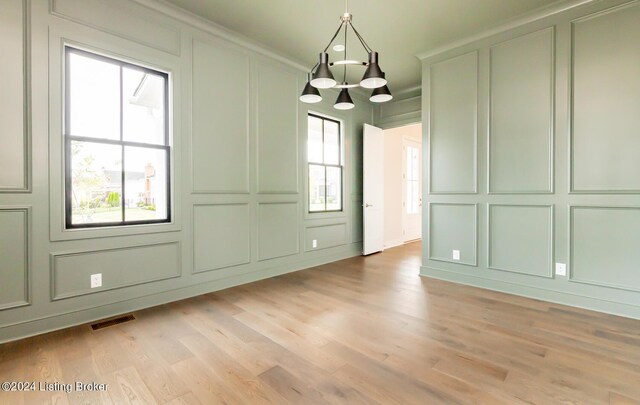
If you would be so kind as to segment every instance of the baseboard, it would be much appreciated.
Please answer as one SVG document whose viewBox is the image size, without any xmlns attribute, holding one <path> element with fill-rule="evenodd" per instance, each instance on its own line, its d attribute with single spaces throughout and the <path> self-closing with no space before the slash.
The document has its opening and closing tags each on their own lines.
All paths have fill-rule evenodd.
<svg viewBox="0 0 640 405">
<path fill-rule="evenodd" d="M 640 320 L 640 306 L 636 306 L 623 303 L 604 300 L 572 293 L 563 292 L 513 283 L 477 276 L 459 273 L 426 266 L 421 266 L 420 275 L 423 276 L 486 289 L 560 304 Z"/>
<path fill-rule="evenodd" d="M 387 249 L 388 249 L 402 245 L 404 243 L 402 239 L 394 239 L 396 240 L 384 241 L 384 248 Z"/>
<path fill-rule="evenodd" d="M 225 278 L 134 298 L 68 313 L 54 315 L 37 319 L 24 321 L 0 328 L 1 333 L 0 344 L 71 327 L 89 323 L 99 320 L 131 312 L 193 297 L 289 273 L 347 258 L 361 255 L 362 243 L 355 243 L 346 247 L 344 251 L 285 264 Z"/>
</svg>

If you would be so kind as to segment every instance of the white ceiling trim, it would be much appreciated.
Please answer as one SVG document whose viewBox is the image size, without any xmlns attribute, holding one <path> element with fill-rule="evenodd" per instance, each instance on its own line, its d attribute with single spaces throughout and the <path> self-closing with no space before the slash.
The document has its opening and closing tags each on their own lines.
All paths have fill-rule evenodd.
<svg viewBox="0 0 640 405">
<path fill-rule="evenodd" d="M 283 63 L 306 73 L 310 69 L 299 62 L 283 55 L 263 44 L 234 31 L 228 29 L 214 22 L 199 16 L 189 11 L 185 10 L 163 0 L 130 0 L 148 8 L 166 15 L 192 27 L 214 35 L 254 51 Z"/>
<path fill-rule="evenodd" d="M 425 60 L 434 56 L 469 44 L 501 33 L 561 13 L 600 0 L 572 0 L 557 3 L 526 14 L 525 15 L 493 28 L 481 32 L 460 40 L 417 54 L 416 57 L 421 60 Z"/>
</svg>

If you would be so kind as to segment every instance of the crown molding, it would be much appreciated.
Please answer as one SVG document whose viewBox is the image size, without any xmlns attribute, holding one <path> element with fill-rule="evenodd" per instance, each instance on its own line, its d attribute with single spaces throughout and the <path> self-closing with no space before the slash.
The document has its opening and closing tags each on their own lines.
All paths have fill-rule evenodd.
<svg viewBox="0 0 640 405">
<path fill-rule="evenodd" d="M 601 0 L 561 0 L 548 6 L 540 8 L 495 27 L 470 36 L 444 45 L 415 55 L 419 60 L 424 60 L 434 56 L 469 44 L 504 32 L 531 23 L 550 17 L 587 4 L 594 3 Z"/>
<path fill-rule="evenodd" d="M 398 91 L 394 93 L 394 97 L 393 101 L 397 101 L 418 97 L 420 97 L 422 93 L 422 89 L 421 85 L 406 88 Z"/>
<path fill-rule="evenodd" d="M 224 39 L 241 46 L 278 61 L 303 72 L 308 73 L 310 69 L 302 63 L 284 55 L 266 45 L 252 39 L 212 21 L 174 5 L 164 0 L 130 0 L 133 2 L 152 10 L 173 18 L 183 23 L 192 27 Z"/>
</svg>

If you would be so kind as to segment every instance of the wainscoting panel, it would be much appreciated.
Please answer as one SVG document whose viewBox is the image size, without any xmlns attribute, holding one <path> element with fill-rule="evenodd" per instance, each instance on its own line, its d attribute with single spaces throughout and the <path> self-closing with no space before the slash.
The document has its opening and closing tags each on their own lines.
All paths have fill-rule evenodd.
<svg viewBox="0 0 640 405">
<path fill-rule="evenodd" d="M 193 238 L 194 252 L 194 273 L 198 273 L 247 263 L 251 262 L 250 245 L 250 209 L 248 203 L 240 204 L 218 204 L 196 205 L 193 212 L 194 224 Z"/>
<path fill-rule="evenodd" d="M 3 94 L 0 98 L 0 135 L 3 143 L 0 149 L 0 193 L 26 191 L 28 187 L 27 180 L 28 145 L 26 97 L 26 80 L 27 80 L 25 59 L 28 51 L 27 34 L 26 1 L 20 0 L 5 0 L 0 2 L 0 54 L 2 58 L 0 65 L 0 88 Z"/>
<path fill-rule="evenodd" d="M 448 194 L 475 193 L 477 189 L 477 108 L 478 56 L 477 52 L 472 52 L 434 64 L 430 67 L 430 103 L 429 168 L 429 193 L 434 194 Z"/>
<path fill-rule="evenodd" d="M 573 87 L 572 182 L 572 192 L 640 192 L 640 112 L 640 47 L 638 43 L 640 36 L 640 3 L 634 1 L 629 5 L 620 7 L 573 22 Z"/>
<path fill-rule="evenodd" d="M 552 27 L 495 45 L 490 50 L 490 118 L 489 147 L 489 191 L 495 193 L 551 193 L 553 189 L 553 153 L 554 31 Z"/>
<path fill-rule="evenodd" d="M 0 310 L 28 305 L 30 301 L 29 294 L 29 208 L 8 208 L 0 207 L 0 282 L 2 293 L 0 297 Z"/>
<path fill-rule="evenodd" d="M 428 259 L 477 266 L 477 204 L 444 203 L 429 203 L 428 208 L 429 238 L 428 245 Z M 453 250 L 460 250 L 460 260 L 453 260 Z"/>
<path fill-rule="evenodd" d="M 309 251 L 318 250 L 347 244 L 347 230 L 345 222 L 340 224 L 324 225 L 321 226 L 307 227 L 305 237 L 305 251 Z M 313 248 L 313 240 L 317 240 L 317 246 Z"/>
<path fill-rule="evenodd" d="M 193 44 L 193 82 L 198 84 L 193 86 L 193 132 L 192 153 L 193 193 L 249 193 L 249 118 L 250 86 L 250 60 L 248 54 L 222 42 L 214 43 L 201 42 L 196 40 Z"/>
<path fill-rule="evenodd" d="M 570 210 L 570 280 L 579 282 L 636 291 L 640 291 L 640 207 L 616 207 L 572 206 Z"/>
<path fill-rule="evenodd" d="M 181 276 L 181 270 L 180 241 L 159 244 L 139 246 L 129 246 L 120 248 L 90 251 L 53 253 L 50 255 L 52 280 L 52 299 L 56 300 L 109 290 Z M 103 287 L 91 289 L 90 275 L 102 272 Z"/>
<path fill-rule="evenodd" d="M 298 76 L 284 66 L 278 66 L 265 63 L 258 66 L 258 87 L 257 106 L 258 110 L 257 127 L 257 168 L 258 192 L 269 194 L 291 194 L 298 193 L 298 115 L 297 111 L 298 101 Z"/>
<path fill-rule="evenodd" d="M 491 204 L 488 208 L 488 268 L 543 277 L 552 277 L 554 229 L 553 206 L 547 205 L 495 205 Z"/>
<path fill-rule="evenodd" d="M 279 203 L 258 203 L 258 256 L 259 260 L 264 260 L 297 254 L 300 250 L 299 243 L 299 231 L 298 220 L 295 219 L 299 217 L 299 207 L 297 202 L 283 202 Z"/>
</svg>

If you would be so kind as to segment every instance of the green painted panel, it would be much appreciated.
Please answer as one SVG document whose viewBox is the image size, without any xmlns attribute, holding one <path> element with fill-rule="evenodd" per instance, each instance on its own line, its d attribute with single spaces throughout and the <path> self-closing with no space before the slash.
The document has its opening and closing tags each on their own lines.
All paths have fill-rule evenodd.
<svg viewBox="0 0 640 405">
<path fill-rule="evenodd" d="M 258 67 L 258 116 L 257 120 L 258 148 L 257 166 L 258 188 L 259 193 L 298 193 L 298 155 L 297 112 L 298 102 L 297 75 L 282 66 L 273 66 L 269 64 L 263 64 Z"/>
<path fill-rule="evenodd" d="M 489 192 L 511 193 L 528 192 L 552 192 L 553 93 L 554 83 L 553 65 L 554 37 L 552 27 L 493 46 L 490 51 L 491 71 L 490 75 L 491 83 L 489 170 Z"/>
<path fill-rule="evenodd" d="M 552 277 L 553 255 L 553 206 L 539 206 L 489 205 L 489 268 L 546 277 Z"/>
<path fill-rule="evenodd" d="M 292 255 L 299 253 L 299 238 L 298 227 L 299 207 L 297 202 L 284 202 L 282 203 L 260 203 L 258 206 L 258 254 L 259 260 L 263 260 Z"/>
<path fill-rule="evenodd" d="M 242 264 L 250 263 L 250 213 L 249 204 L 221 204 L 219 205 L 198 205 L 194 207 L 194 234 L 193 238 L 194 250 L 194 272 L 202 272 Z"/>
<path fill-rule="evenodd" d="M 640 207 L 571 207 L 571 280 L 632 290 L 640 291 Z"/>
<path fill-rule="evenodd" d="M 152 245 L 126 247 L 113 249 L 68 253 L 51 253 L 51 261 L 53 276 L 53 300 L 66 298 L 166 279 L 181 276 L 180 243 L 175 242 Z M 103 286 L 91 289 L 90 276 L 101 272 Z"/>
<path fill-rule="evenodd" d="M 305 250 L 307 251 L 318 250 L 343 245 L 347 243 L 346 224 L 340 224 L 326 225 L 306 228 L 305 243 Z M 313 241 L 316 240 L 317 244 L 315 248 L 313 246 Z"/>
<path fill-rule="evenodd" d="M 572 186 L 575 191 L 640 191 L 640 116 L 638 107 L 640 103 L 640 3 L 636 2 L 631 5 L 575 22 L 573 26 L 573 107 Z"/>
<path fill-rule="evenodd" d="M 27 209 L 4 209 L 0 208 L 0 280 L 2 293 L 0 295 L 0 309 L 17 306 L 25 304 L 29 301 L 27 281 L 28 281 L 28 251 L 27 232 L 28 228 L 27 219 Z"/>
<path fill-rule="evenodd" d="M 193 41 L 193 81 L 198 84 L 193 88 L 193 130 L 192 153 L 193 187 L 195 192 L 249 192 L 249 174 L 248 163 L 249 155 L 249 55 L 227 45 L 206 43 Z"/>
<path fill-rule="evenodd" d="M 477 120 L 477 106 L 478 54 L 473 52 L 431 65 L 430 73 L 430 129 L 429 146 L 430 172 L 429 192 L 434 193 L 472 193 L 476 192 Z"/>
<path fill-rule="evenodd" d="M 24 117 L 25 111 L 24 40 L 24 34 L 23 1 L 0 1 L 0 54 L 3 60 L 0 66 L 0 85 L 3 95 L 0 99 L 0 132 L 2 139 L 2 147 L 0 147 L 0 193 L 3 189 L 16 190 L 26 189 L 26 146 L 25 137 L 27 136 Z"/>
<path fill-rule="evenodd" d="M 472 265 L 477 265 L 476 243 L 477 235 L 477 208 L 476 204 L 430 203 L 428 210 L 429 232 L 428 251 L 429 259 Z M 460 260 L 453 260 L 453 250 L 460 250 Z"/>
</svg>

